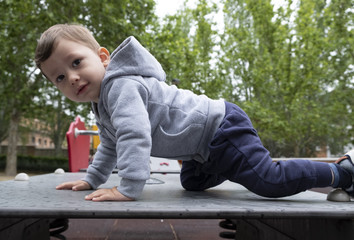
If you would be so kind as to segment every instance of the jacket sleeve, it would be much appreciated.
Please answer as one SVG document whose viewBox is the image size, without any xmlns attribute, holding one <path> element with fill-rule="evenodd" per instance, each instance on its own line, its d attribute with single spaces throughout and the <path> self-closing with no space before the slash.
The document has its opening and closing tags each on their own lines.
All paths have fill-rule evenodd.
<svg viewBox="0 0 354 240">
<path fill-rule="evenodd" d="M 107 109 L 111 118 L 111 122 L 115 130 L 115 138 L 117 139 L 116 148 L 118 175 L 122 178 L 118 188 L 119 192 L 128 197 L 134 199 L 140 196 L 146 181 L 150 176 L 151 131 L 151 127 L 147 110 L 148 98 L 148 89 L 140 82 L 133 79 L 125 78 L 120 78 L 112 81 L 114 82 L 106 95 L 107 99 Z"/>
<path fill-rule="evenodd" d="M 115 148 L 115 144 L 107 137 L 104 131 L 100 131 L 100 144 L 97 149 L 97 151 L 94 157 L 92 164 L 88 167 L 86 176 L 83 180 L 89 183 L 94 190 L 100 185 L 106 182 L 111 174 L 113 169 L 116 167 L 117 162 L 117 158 Z"/>
</svg>

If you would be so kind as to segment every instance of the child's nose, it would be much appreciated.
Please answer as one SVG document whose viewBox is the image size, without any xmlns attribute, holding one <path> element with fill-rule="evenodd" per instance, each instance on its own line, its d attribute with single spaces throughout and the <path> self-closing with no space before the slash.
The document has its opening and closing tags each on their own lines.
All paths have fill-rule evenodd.
<svg viewBox="0 0 354 240">
<path fill-rule="evenodd" d="M 69 77 L 71 84 L 72 85 L 74 85 L 77 81 L 78 83 L 79 78 L 80 77 L 76 74 L 72 73 L 69 75 Z"/>
<path fill-rule="evenodd" d="M 78 79 L 74 79 L 71 84 L 74 85 L 75 83 L 76 81 L 77 83 Z"/>
</svg>

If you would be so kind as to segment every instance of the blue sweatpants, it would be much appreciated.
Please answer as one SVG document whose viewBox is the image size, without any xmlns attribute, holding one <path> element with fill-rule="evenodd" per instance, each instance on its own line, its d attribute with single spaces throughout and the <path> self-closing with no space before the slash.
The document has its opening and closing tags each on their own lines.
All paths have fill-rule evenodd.
<svg viewBox="0 0 354 240">
<path fill-rule="evenodd" d="M 238 183 L 242 185 L 251 191 L 259 195 L 267 197 L 282 197 L 292 195 L 311 188 L 318 187 L 325 187 L 330 185 L 332 180 L 332 176 L 329 164 L 305 160 L 293 160 L 273 162 L 268 151 L 262 144 L 260 139 L 249 118 L 243 110 L 236 105 L 231 103 L 225 102 L 226 106 L 226 114 L 219 128 L 209 146 L 210 150 L 210 155 L 208 163 L 201 164 L 193 160 L 183 162 L 180 176 L 182 185 L 186 190 L 199 191 L 218 185 L 227 180 Z"/>
</svg>

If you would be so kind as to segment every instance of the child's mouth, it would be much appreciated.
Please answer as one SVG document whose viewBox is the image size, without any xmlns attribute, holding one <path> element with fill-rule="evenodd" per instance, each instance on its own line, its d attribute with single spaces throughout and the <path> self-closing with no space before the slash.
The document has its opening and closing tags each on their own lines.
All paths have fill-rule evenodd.
<svg viewBox="0 0 354 240">
<path fill-rule="evenodd" d="M 78 89 L 77 94 L 78 95 L 79 95 L 83 92 L 84 92 L 86 88 L 88 85 L 89 84 L 86 84 L 82 86 Z"/>
</svg>

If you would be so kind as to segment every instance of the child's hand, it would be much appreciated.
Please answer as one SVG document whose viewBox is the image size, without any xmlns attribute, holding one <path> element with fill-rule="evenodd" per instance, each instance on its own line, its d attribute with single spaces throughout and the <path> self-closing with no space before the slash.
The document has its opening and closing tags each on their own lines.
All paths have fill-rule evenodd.
<svg viewBox="0 0 354 240">
<path fill-rule="evenodd" d="M 82 180 L 77 180 L 79 181 L 66 182 L 61 184 L 56 187 L 57 190 L 64 190 L 64 189 L 76 191 L 87 190 L 91 189 L 91 186 L 86 182 Z"/>
<path fill-rule="evenodd" d="M 110 189 L 100 189 L 90 194 L 85 197 L 85 200 L 100 201 L 129 201 L 134 200 L 125 196 L 118 191 L 116 187 L 114 187 Z"/>
</svg>

